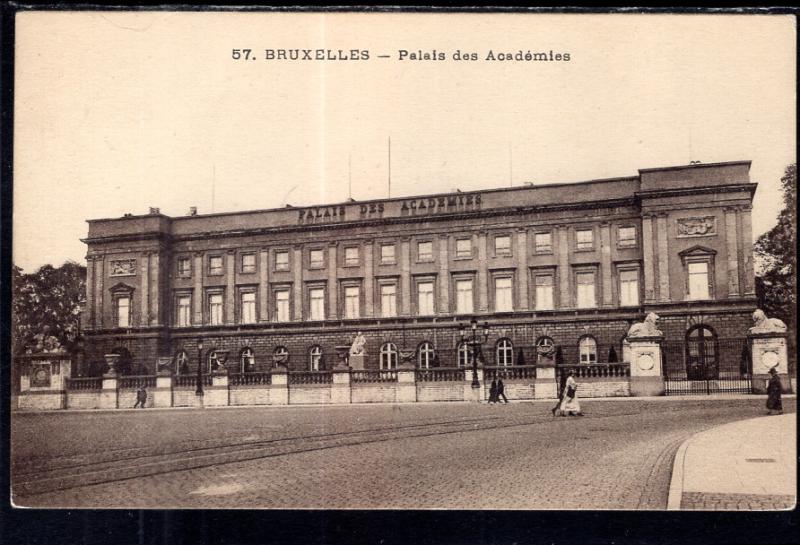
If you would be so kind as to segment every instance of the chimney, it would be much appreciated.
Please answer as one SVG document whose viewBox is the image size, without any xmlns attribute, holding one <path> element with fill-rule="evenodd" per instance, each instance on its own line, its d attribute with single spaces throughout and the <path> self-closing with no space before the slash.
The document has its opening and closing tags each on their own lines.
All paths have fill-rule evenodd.
<svg viewBox="0 0 800 545">
<path fill-rule="evenodd" d="M 149 210 L 149 214 L 152 215 L 156 214 L 160 214 L 160 209 L 156 207 L 150 207 Z"/>
<path fill-rule="evenodd" d="M 189 215 L 192 216 L 196 216 L 197 214 L 197 208 L 196 206 L 192 206 L 189 210 Z"/>
</svg>

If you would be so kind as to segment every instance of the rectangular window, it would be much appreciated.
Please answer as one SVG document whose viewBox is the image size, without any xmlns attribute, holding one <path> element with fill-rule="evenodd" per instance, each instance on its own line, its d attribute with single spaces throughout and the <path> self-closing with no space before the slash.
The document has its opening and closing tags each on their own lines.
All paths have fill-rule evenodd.
<svg viewBox="0 0 800 545">
<path fill-rule="evenodd" d="M 209 266 L 208 275 L 223 275 L 223 260 L 222 256 L 209 256 Z"/>
<path fill-rule="evenodd" d="M 536 233 L 534 236 L 534 249 L 535 253 L 539 253 L 543 254 L 548 253 L 552 253 L 552 240 L 551 233 L 547 232 L 548 233 Z"/>
<path fill-rule="evenodd" d="M 551 273 L 545 275 L 536 275 L 535 280 L 535 310 L 554 310 L 554 277 Z"/>
<path fill-rule="evenodd" d="M 345 266 L 355 266 L 359 265 L 359 247 L 346 247 L 345 250 Z"/>
<path fill-rule="evenodd" d="M 461 239 L 456 239 L 456 258 L 467 258 L 471 257 L 472 253 L 472 240 L 469 238 L 465 238 Z"/>
<path fill-rule="evenodd" d="M 130 308 L 131 298 L 127 296 L 116 297 L 115 311 L 116 309 L 116 323 L 117 327 L 130 327 Z"/>
<path fill-rule="evenodd" d="M 577 308 L 592 308 L 596 307 L 595 285 L 595 272 L 581 272 L 576 274 L 577 294 Z"/>
<path fill-rule="evenodd" d="M 313 321 L 316 320 L 325 320 L 325 292 L 324 288 L 320 287 L 318 288 L 311 288 L 309 291 L 309 319 Z"/>
<path fill-rule="evenodd" d="M 512 279 L 508 277 L 495 279 L 495 312 L 509 312 L 513 311 L 513 306 Z"/>
<path fill-rule="evenodd" d="M 345 319 L 355 319 L 360 317 L 360 290 L 358 286 L 349 286 L 344 289 L 345 309 Z"/>
<path fill-rule="evenodd" d="M 241 317 L 240 319 L 241 323 L 256 323 L 256 296 L 255 292 L 248 291 L 248 292 L 241 292 Z"/>
<path fill-rule="evenodd" d="M 707 262 L 688 263 L 689 300 L 699 300 L 710 299 L 709 280 L 709 270 Z"/>
<path fill-rule="evenodd" d="M 463 279 L 455 281 L 456 289 L 456 314 L 473 314 L 473 283 L 471 279 Z"/>
<path fill-rule="evenodd" d="M 418 307 L 418 315 L 432 315 L 435 313 L 434 302 L 434 282 L 419 282 L 417 285 Z"/>
<path fill-rule="evenodd" d="M 252 252 L 247 254 L 242 254 L 241 259 L 241 273 L 251 273 L 255 272 L 256 268 L 256 256 Z"/>
<path fill-rule="evenodd" d="M 275 319 L 279 322 L 286 322 L 290 321 L 290 294 L 289 290 L 279 290 L 275 292 Z"/>
<path fill-rule="evenodd" d="M 381 296 L 381 313 L 382 317 L 396 317 L 396 284 L 383 284 L 380 286 Z"/>
<path fill-rule="evenodd" d="M 191 275 L 191 263 L 190 258 L 179 258 L 177 261 L 177 275 L 183 277 L 187 277 Z"/>
<path fill-rule="evenodd" d="M 433 246 L 431 241 L 426 241 L 422 242 L 419 242 L 417 246 L 418 254 L 418 261 L 433 261 Z"/>
<path fill-rule="evenodd" d="M 495 255 L 500 256 L 504 256 L 511 255 L 511 237 L 507 235 L 500 236 L 496 236 L 494 240 L 495 242 Z"/>
<path fill-rule="evenodd" d="M 309 267 L 313 269 L 320 268 L 324 268 L 324 250 L 320 249 L 312 249 L 309 253 Z"/>
<path fill-rule="evenodd" d="M 220 293 L 209 294 L 209 325 L 219 325 L 223 323 L 223 295 Z"/>
<path fill-rule="evenodd" d="M 289 271 L 289 251 L 279 251 L 275 253 L 275 271 Z"/>
<path fill-rule="evenodd" d="M 581 250 L 589 250 L 593 249 L 594 245 L 593 230 L 589 229 L 582 229 L 576 231 L 576 249 Z"/>
<path fill-rule="evenodd" d="M 619 272 L 620 292 L 620 306 L 637 306 L 639 303 L 639 295 L 638 272 L 637 270 L 623 270 Z"/>
<path fill-rule="evenodd" d="M 636 227 L 632 226 L 624 226 L 618 228 L 618 247 L 636 247 Z"/>
<path fill-rule="evenodd" d="M 177 297 L 176 304 L 176 325 L 179 327 L 191 326 L 191 296 L 187 295 L 182 295 Z"/>
<path fill-rule="evenodd" d="M 395 264 L 395 244 L 385 244 L 381 246 L 381 264 Z"/>
</svg>

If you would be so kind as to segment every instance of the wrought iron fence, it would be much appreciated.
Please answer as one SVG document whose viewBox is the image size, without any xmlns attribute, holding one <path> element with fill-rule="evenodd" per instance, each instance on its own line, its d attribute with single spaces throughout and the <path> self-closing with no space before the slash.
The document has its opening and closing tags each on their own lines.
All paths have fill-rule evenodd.
<svg viewBox="0 0 800 545">
<path fill-rule="evenodd" d="M 355 370 L 351 372 L 351 381 L 354 383 L 372 383 L 393 382 L 397 381 L 397 370 Z"/>
<path fill-rule="evenodd" d="M 150 388 L 154 388 L 156 385 L 156 375 L 140 375 L 138 376 L 123 376 L 119 378 L 118 387 L 120 389 L 137 389 L 141 387 Z"/>
<path fill-rule="evenodd" d="M 98 390 L 102 389 L 102 377 L 93 377 L 89 378 L 67 378 L 66 385 L 67 390 L 83 391 L 88 390 Z"/>
<path fill-rule="evenodd" d="M 271 379 L 272 375 L 268 372 L 248 372 L 246 373 L 233 373 L 229 374 L 229 385 L 234 386 L 266 385 L 270 385 L 272 383 Z"/>
<path fill-rule="evenodd" d="M 288 383 L 300 385 L 305 384 L 328 384 L 332 383 L 332 371 L 292 371 L 288 373 Z"/>
<path fill-rule="evenodd" d="M 699 340 L 693 338 L 686 342 L 665 342 L 661 345 L 663 374 L 665 381 L 665 395 L 671 395 L 752 393 L 752 371 L 751 348 L 747 339 L 722 339 L 711 337 Z"/>
</svg>

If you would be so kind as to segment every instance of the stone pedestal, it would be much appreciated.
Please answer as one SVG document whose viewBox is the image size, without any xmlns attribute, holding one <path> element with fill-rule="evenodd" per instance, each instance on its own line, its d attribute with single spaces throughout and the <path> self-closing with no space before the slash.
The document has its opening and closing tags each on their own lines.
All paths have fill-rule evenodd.
<svg viewBox="0 0 800 545">
<path fill-rule="evenodd" d="M 67 398 L 66 393 L 67 382 L 71 374 L 71 362 L 69 356 L 62 352 L 52 352 L 32 355 L 26 355 L 18 357 L 14 364 L 21 371 L 20 380 L 20 395 L 17 399 L 18 408 L 23 409 L 46 410 L 66 409 Z"/>
<path fill-rule="evenodd" d="M 632 396 L 658 396 L 664 394 L 665 387 L 662 368 L 661 344 L 663 336 L 640 336 L 632 337 L 628 336 L 627 340 L 630 346 L 629 350 L 630 362 L 630 392 Z"/>
<path fill-rule="evenodd" d="M 354 370 L 364 370 L 366 361 L 366 354 L 362 353 L 363 354 L 353 354 L 349 355 L 348 362 L 349 367 Z"/>
<path fill-rule="evenodd" d="M 98 407 L 102 409 L 114 409 L 118 408 L 118 380 L 115 370 L 113 375 L 107 374 L 104 375 L 102 381 L 102 387 Z"/>
<path fill-rule="evenodd" d="M 398 403 L 417 402 L 416 376 L 416 372 L 413 366 L 403 366 L 397 370 L 397 381 L 396 400 Z"/>
<path fill-rule="evenodd" d="M 475 388 L 472 385 L 472 376 L 473 374 L 471 366 L 464 370 L 465 381 L 464 382 L 464 400 L 472 402 L 482 402 L 483 382 L 483 369 L 478 366 L 477 373 L 479 387 Z"/>
<path fill-rule="evenodd" d="M 280 365 L 273 368 L 271 376 L 270 399 L 270 404 L 275 405 L 288 405 L 289 401 L 288 380 L 288 371 L 286 367 Z"/>
<path fill-rule="evenodd" d="M 781 381 L 783 392 L 787 393 L 791 391 L 791 382 L 788 375 L 788 360 L 786 334 L 777 332 L 775 333 L 751 333 L 749 337 L 752 349 L 752 385 L 753 393 L 764 394 L 770 377 L 768 372 L 770 368 L 775 368 Z"/>
<path fill-rule="evenodd" d="M 534 399 L 553 399 L 557 398 L 557 389 L 555 365 L 541 365 L 537 366 L 536 371 L 534 394 Z"/>
<path fill-rule="evenodd" d="M 349 369 L 341 369 L 337 367 L 333 372 L 332 376 L 331 397 L 331 404 L 351 404 L 351 394 L 350 379 L 351 377 Z"/>
<path fill-rule="evenodd" d="M 156 387 L 153 393 L 153 407 L 172 407 L 172 375 L 168 369 L 162 369 L 158 374 L 156 378 Z"/>
<path fill-rule="evenodd" d="M 212 382 L 211 386 L 205 388 L 204 403 L 205 406 L 225 406 L 229 405 L 229 380 L 227 369 L 221 367 L 214 370 L 212 374 Z"/>
</svg>

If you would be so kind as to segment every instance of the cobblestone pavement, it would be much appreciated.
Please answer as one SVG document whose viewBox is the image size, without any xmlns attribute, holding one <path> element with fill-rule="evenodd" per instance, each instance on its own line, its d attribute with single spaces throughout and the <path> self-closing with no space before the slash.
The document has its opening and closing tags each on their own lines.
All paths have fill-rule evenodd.
<svg viewBox="0 0 800 545">
<path fill-rule="evenodd" d="M 685 510 L 707 510 L 711 511 L 728 510 L 788 510 L 793 508 L 795 504 L 795 496 L 791 495 L 736 494 L 727 493 L 723 494 L 695 492 L 684 492 L 682 495 L 681 508 Z"/>
<path fill-rule="evenodd" d="M 522 403 L 494 406 L 463 403 L 279 408 L 252 407 L 215 410 L 158 410 L 79 413 L 15 414 L 12 420 L 12 479 L 15 505 L 38 507 L 152 508 L 159 507 L 232 508 L 551 509 L 666 509 L 673 457 L 680 443 L 692 434 L 716 425 L 762 414 L 763 397 L 733 400 L 583 401 L 587 417 L 551 418 L 548 403 Z M 785 401 L 786 411 L 794 411 L 794 399 Z"/>
</svg>

